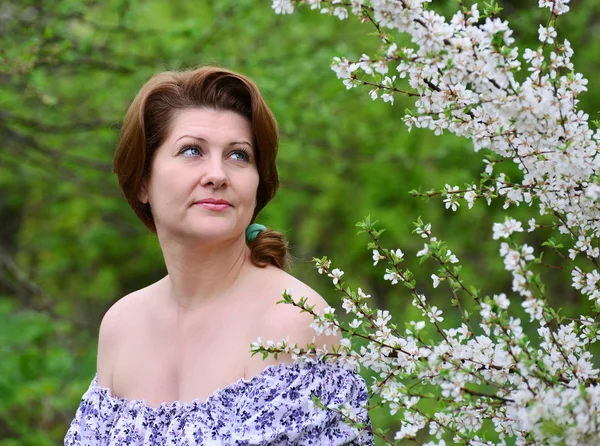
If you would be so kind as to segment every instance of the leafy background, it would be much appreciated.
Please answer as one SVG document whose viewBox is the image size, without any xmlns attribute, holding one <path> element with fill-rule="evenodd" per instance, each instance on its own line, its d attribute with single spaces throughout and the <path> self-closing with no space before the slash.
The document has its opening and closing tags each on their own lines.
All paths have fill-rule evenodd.
<svg viewBox="0 0 600 446">
<path fill-rule="evenodd" d="M 374 54 L 379 46 L 373 28 L 351 19 L 343 21 L 302 8 L 292 16 L 275 16 L 268 1 L 242 0 L 110 0 L 57 0 L 49 3 L 32 0 L 0 1 L 0 445 L 58 445 L 95 370 L 96 336 L 103 313 L 119 298 L 162 277 L 165 272 L 157 242 L 136 219 L 122 197 L 110 166 L 123 113 L 143 82 L 158 71 L 214 63 L 244 73 L 256 81 L 279 121 L 282 136 L 278 163 L 282 182 L 280 193 L 261 215 L 260 221 L 287 233 L 296 261 L 292 272 L 321 293 L 332 305 L 339 308 L 339 297 L 312 266 L 311 257 L 327 255 L 346 273 L 343 279 L 372 293 L 375 306 L 391 310 L 397 323 L 420 317 L 411 306 L 407 291 L 384 284 L 382 267 L 372 267 L 366 238 L 357 236 L 354 224 L 368 214 L 387 229 L 383 239 L 390 247 L 403 249 L 410 260 L 423 243 L 411 233 L 417 216 L 432 222 L 435 233 L 447 241 L 465 265 L 465 276 L 485 292 L 510 291 L 510 278 L 497 254 L 499 243 L 491 239 L 491 223 L 505 219 L 502 206 L 477 203 L 472 210 L 447 211 L 438 199 L 428 203 L 411 197 L 407 191 L 421 186 L 426 189 L 474 182 L 483 168 L 483 154 L 474 154 L 468 142 L 448 135 L 437 137 L 426 131 L 407 131 L 401 119 L 411 102 L 398 96 L 394 107 L 369 98 L 365 89 L 347 91 L 329 68 L 333 55 L 357 58 L 363 53 Z M 576 69 L 590 79 L 590 91 L 582 97 L 581 107 L 595 120 L 600 102 L 600 89 L 593 88 L 600 61 L 600 0 L 572 1 L 572 11 L 558 20 L 559 34 L 572 42 Z M 502 17 L 510 21 L 521 48 L 536 47 L 537 25 L 548 19 L 535 0 L 501 1 Z M 567 275 L 545 274 L 552 298 L 568 314 L 584 314 L 589 306 L 570 287 Z M 442 308 L 449 308 L 450 290 L 431 288 L 431 267 L 414 268 L 418 280 L 431 301 Z M 374 425 L 390 429 L 390 436 L 399 424 L 382 409 L 372 413 Z M 448 16 L 456 7 L 455 2 L 438 2 L 432 6 Z M 536 209 L 513 209 L 511 213 L 524 220 L 537 214 Z M 539 245 L 543 234 L 530 237 L 529 244 Z M 459 320 L 449 312 L 445 321 L 451 324 Z"/>
</svg>

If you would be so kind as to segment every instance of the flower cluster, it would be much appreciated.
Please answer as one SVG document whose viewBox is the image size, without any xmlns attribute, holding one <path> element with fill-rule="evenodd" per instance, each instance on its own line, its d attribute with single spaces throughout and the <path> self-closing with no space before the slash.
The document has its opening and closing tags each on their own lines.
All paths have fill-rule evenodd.
<svg viewBox="0 0 600 446">
<path fill-rule="evenodd" d="M 571 43 L 558 37 L 556 17 L 569 11 L 568 0 L 539 0 L 540 7 L 549 9 L 549 21 L 538 28 L 539 47 L 518 52 L 508 24 L 493 14 L 485 17 L 476 6 L 459 8 L 449 21 L 426 6 L 428 0 L 273 0 L 276 13 L 292 13 L 298 4 L 345 19 L 355 16 L 374 25 L 382 41 L 377 55 L 363 55 L 357 60 L 335 57 L 331 68 L 348 89 L 367 85 L 371 99 L 393 103 L 397 94 L 415 98 L 415 109 L 403 118 L 408 127 L 428 128 L 438 134 L 448 132 L 470 139 L 476 152 L 485 149 L 488 154 L 479 184 L 446 185 L 439 190 L 414 195 L 441 197 L 446 209 L 472 208 L 479 198 L 488 204 L 499 199 L 506 210 L 518 205 L 537 206 L 548 228 L 555 230 L 566 243 L 549 239 L 541 246 L 562 260 L 561 265 L 547 265 L 569 272 L 573 287 L 591 300 L 590 314 L 569 320 L 549 306 L 537 266 L 543 263 L 541 252 L 520 241 L 520 237 L 543 226 L 532 218 L 525 224 L 511 217 L 494 224 L 490 235 L 498 242 L 505 269 L 512 274 L 512 297 L 502 292 L 487 297 L 462 280 L 459 262 L 446 243 L 433 236 L 431 225 L 417 220 L 415 233 L 426 241 L 416 257 L 435 261 L 437 270 L 431 275 L 433 289 L 447 286 L 452 294 L 451 305 L 463 318 L 459 327 L 449 327 L 441 309 L 430 304 L 410 270 L 401 266 L 406 259 L 403 250 L 382 247 L 379 232 L 368 218 L 358 226 L 373 239 L 369 245 L 374 266 L 387 262 L 383 279 L 395 286 L 407 288 L 422 319 L 407 321 L 401 330 L 388 311 L 370 308 L 368 295 L 360 288 L 355 292 L 342 282 L 343 273 L 326 258 L 316 260 L 318 272 L 331 277 L 334 287 L 343 294 L 342 306 L 353 322 L 344 326 L 331 310 L 321 315 L 306 307 L 304 300 L 284 300 L 314 314 L 316 333 L 343 333 L 345 337 L 338 351 L 327 352 L 315 347 L 316 354 L 329 355 L 373 372 L 372 399 L 398 417 L 400 426 L 391 439 L 381 432 L 375 432 L 387 441 L 422 438 L 421 430 L 430 433 L 429 446 L 450 444 L 493 445 L 593 445 L 600 444 L 600 375 L 590 347 L 600 339 L 600 274 L 598 270 L 600 223 L 598 171 L 600 131 L 590 129 L 588 115 L 578 109 L 579 94 L 587 90 L 587 80 L 573 70 Z M 495 167 L 499 161 L 510 160 L 520 168 L 520 180 L 512 181 Z M 392 36 L 395 31 L 408 34 L 412 45 L 399 48 Z M 535 330 L 524 330 L 517 311 L 524 311 Z M 524 82 L 517 81 L 515 74 L 524 69 L 528 74 Z"/>
</svg>

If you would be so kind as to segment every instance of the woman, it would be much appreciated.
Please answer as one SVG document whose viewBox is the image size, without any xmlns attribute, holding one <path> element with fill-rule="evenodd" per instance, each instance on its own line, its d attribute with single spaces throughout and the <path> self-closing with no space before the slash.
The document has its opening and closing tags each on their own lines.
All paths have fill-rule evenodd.
<svg viewBox="0 0 600 446">
<path fill-rule="evenodd" d="M 308 297 L 307 303 L 322 311 L 327 305 L 317 293 L 284 271 L 288 263 L 287 244 L 281 234 L 251 224 L 279 188 L 275 161 L 278 144 L 277 123 L 251 80 L 222 68 L 204 67 L 191 71 L 161 73 L 146 83 L 127 111 L 113 165 L 126 199 L 142 222 L 158 236 L 168 275 L 157 282 L 120 299 L 104 316 L 99 333 L 97 373 L 83 399 L 65 439 L 65 445 L 221 445 L 296 444 L 300 445 L 373 444 L 372 433 L 349 428 L 336 409 L 342 404 L 358 413 L 363 423 L 370 423 L 363 406 L 367 398 L 365 382 L 354 372 L 324 361 L 295 362 L 284 356 L 263 358 L 250 355 L 250 344 L 259 338 L 277 340 L 287 338 L 301 346 L 313 342 L 315 333 L 309 326 L 313 318 L 290 305 L 276 305 L 284 289 L 292 288 L 296 297 Z M 316 338 L 316 345 L 335 345 L 340 339 Z M 320 409 L 312 404 L 313 394 L 333 410 Z"/>
</svg>

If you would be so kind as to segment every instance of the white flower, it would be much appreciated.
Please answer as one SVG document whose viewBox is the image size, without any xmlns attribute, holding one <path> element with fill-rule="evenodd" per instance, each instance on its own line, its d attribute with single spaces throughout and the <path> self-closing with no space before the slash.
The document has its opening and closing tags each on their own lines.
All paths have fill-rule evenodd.
<svg viewBox="0 0 600 446">
<path fill-rule="evenodd" d="M 423 238 L 428 238 L 431 234 L 431 224 L 429 223 L 422 227 L 420 227 L 420 226 L 415 229 L 415 233 L 419 234 Z"/>
<path fill-rule="evenodd" d="M 355 329 L 356 329 L 362 324 L 362 320 L 355 319 L 352 321 L 353 322 L 349 324 L 350 328 Z"/>
<path fill-rule="evenodd" d="M 424 248 L 416 253 L 416 257 L 421 257 L 429 253 L 429 248 L 427 244 L 424 244 Z"/>
<path fill-rule="evenodd" d="M 358 65 L 349 61 L 348 59 L 344 58 L 334 57 L 333 62 L 331 68 L 336 74 L 339 79 L 343 79 L 348 80 L 352 75 L 358 68 Z M 347 88 L 351 88 L 346 85 Z"/>
<path fill-rule="evenodd" d="M 546 28 L 541 25 L 540 25 L 538 30 L 538 34 L 540 42 L 545 43 L 551 44 L 554 43 L 554 38 L 556 38 L 557 34 L 555 29 L 551 26 L 547 28 Z"/>
<path fill-rule="evenodd" d="M 486 164 L 485 171 L 486 174 L 491 176 L 493 172 L 494 165 L 495 164 L 486 159 L 485 159 L 482 161 Z"/>
<path fill-rule="evenodd" d="M 333 284 L 338 284 L 340 280 L 340 279 L 344 274 L 345 273 L 337 268 L 336 268 L 327 275 L 332 278 L 333 278 Z"/>
<path fill-rule="evenodd" d="M 380 254 L 378 250 L 377 249 L 373 249 L 372 253 L 372 257 L 374 261 L 373 266 L 377 265 L 379 261 L 385 259 L 386 257 Z"/>
<path fill-rule="evenodd" d="M 480 314 L 483 320 L 485 320 L 489 319 L 492 314 L 491 307 L 492 306 L 487 303 L 483 302 L 481 305 L 481 307 Z"/>
<path fill-rule="evenodd" d="M 401 276 L 396 272 L 392 270 L 388 269 L 386 269 L 386 274 L 384 275 L 384 279 L 386 280 L 390 280 L 393 285 L 397 284 L 399 280 L 402 280 Z"/>
<path fill-rule="evenodd" d="M 311 324 L 308 326 L 311 328 L 315 331 L 318 336 L 322 335 L 326 329 L 331 325 L 330 321 L 327 321 L 321 318 L 315 318 Z"/>
<path fill-rule="evenodd" d="M 388 67 L 387 62 L 384 58 L 383 60 L 377 60 L 372 63 L 373 69 L 376 72 L 382 75 L 384 75 L 388 72 L 389 68 Z"/>
<path fill-rule="evenodd" d="M 452 253 L 451 250 L 447 250 L 446 254 L 447 260 L 451 263 L 458 263 L 459 261 L 455 254 Z"/>
<path fill-rule="evenodd" d="M 382 98 L 384 102 L 390 102 L 393 106 L 394 101 L 394 97 L 392 93 L 385 93 L 381 95 L 381 100 Z"/>
<path fill-rule="evenodd" d="M 585 252 L 592 247 L 591 244 L 591 238 L 589 237 L 583 236 L 579 236 L 576 245 L 580 252 Z"/>
<path fill-rule="evenodd" d="M 531 316 L 530 320 L 540 320 L 543 315 L 543 305 L 544 307 L 543 301 L 533 298 L 529 298 L 523 302 L 522 307 L 526 310 L 524 311 Z"/>
<path fill-rule="evenodd" d="M 520 255 L 523 260 L 528 261 L 534 260 L 535 256 L 534 258 L 533 252 L 534 252 L 533 248 L 529 246 L 526 244 L 524 244 L 521 249 L 521 255 Z"/>
<path fill-rule="evenodd" d="M 335 308 L 329 306 L 325 308 L 323 312 L 323 315 L 333 315 L 334 311 L 335 313 Z"/>
<path fill-rule="evenodd" d="M 251 343 L 251 351 L 255 351 L 259 350 L 264 346 L 263 341 L 261 337 L 258 337 L 255 341 Z"/>
<path fill-rule="evenodd" d="M 560 15 L 569 11 L 567 4 L 571 0 L 539 0 L 539 7 L 546 7 L 551 9 L 552 13 L 557 14 L 555 15 Z"/>
<path fill-rule="evenodd" d="M 445 319 L 441 316 L 444 313 L 435 306 L 431 306 L 431 310 L 428 314 L 428 318 L 429 317 L 431 322 L 433 323 L 437 321 L 437 322 L 441 322 Z"/>
<path fill-rule="evenodd" d="M 318 272 L 319 274 L 323 274 L 327 270 L 329 269 L 331 265 L 331 261 L 329 260 L 327 260 L 321 263 L 320 261 L 317 263 L 318 267 Z"/>
<path fill-rule="evenodd" d="M 389 89 L 393 89 L 394 87 L 394 83 L 396 80 L 396 76 L 392 76 L 391 78 L 387 76 L 385 76 L 385 77 L 381 84 L 382 85 L 386 88 Z"/>
<path fill-rule="evenodd" d="M 385 326 L 391 319 L 391 314 L 386 310 L 377 310 L 376 318 L 374 322 L 375 325 L 380 328 Z"/>
<path fill-rule="evenodd" d="M 437 275 L 433 274 L 432 273 L 431 278 L 433 282 L 433 287 L 436 289 L 440 282 L 440 278 Z"/>
<path fill-rule="evenodd" d="M 573 286 L 575 289 L 579 289 L 583 288 L 585 281 L 585 276 L 584 274 L 579 268 L 575 267 L 572 271 L 572 276 Z"/>
<path fill-rule="evenodd" d="M 493 223 L 493 239 L 496 240 L 500 238 L 508 238 L 512 233 L 517 232 L 523 232 L 522 223 L 512 218 L 506 218 L 504 223 Z"/>
<path fill-rule="evenodd" d="M 391 252 L 396 259 L 399 260 L 403 258 L 404 256 L 404 254 L 402 250 L 400 249 L 396 249 L 395 251 L 391 251 Z"/>
<path fill-rule="evenodd" d="M 294 10 L 293 4 L 288 0 L 273 0 L 272 3 L 272 7 L 274 10 L 276 14 L 292 14 Z"/>
<path fill-rule="evenodd" d="M 396 43 L 392 43 L 388 48 L 386 51 L 386 56 L 388 57 L 392 57 L 397 54 L 398 48 L 398 47 Z"/>
<path fill-rule="evenodd" d="M 460 187 L 456 186 L 452 187 L 446 184 L 446 198 L 443 200 L 445 204 L 446 209 L 451 208 L 455 212 L 460 205 L 460 203 L 458 202 L 459 194 L 455 192 L 458 192 Z"/>
<path fill-rule="evenodd" d="M 343 84 L 345 85 L 348 90 L 356 87 L 360 85 L 359 81 L 355 79 L 349 78 L 343 80 Z"/>
<path fill-rule="evenodd" d="M 321 0 L 307 0 L 311 10 L 319 9 L 321 5 Z"/>
<path fill-rule="evenodd" d="M 475 192 L 473 190 L 469 190 L 464 193 L 464 199 L 467 201 L 468 205 L 468 209 L 470 209 L 473 207 L 476 196 Z"/>
<path fill-rule="evenodd" d="M 360 299 L 366 299 L 371 298 L 371 295 L 369 294 L 365 294 L 361 288 L 358 288 L 357 293 Z"/>
<path fill-rule="evenodd" d="M 497 306 L 498 305 L 501 309 L 505 309 L 504 310 L 508 308 L 511 302 L 507 299 L 506 294 L 502 293 L 501 294 L 495 295 L 494 295 L 493 299 Z"/>
<path fill-rule="evenodd" d="M 354 312 L 356 310 L 356 306 L 352 300 L 348 298 L 344 298 L 343 300 L 342 307 L 345 311 L 346 309 L 346 313 Z"/>
<path fill-rule="evenodd" d="M 439 441 L 434 441 L 428 442 L 423 444 L 423 446 L 446 446 L 446 442 L 444 440 L 440 439 Z"/>
<path fill-rule="evenodd" d="M 347 18 L 348 16 L 348 12 L 346 8 L 340 7 L 336 7 L 333 12 L 333 15 L 337 17 L 339 18 L 337 19 L 343 20 Z"/>
<path fill-rule="evenodd" d="M 424 321 L 416 321 L 418 322 L 414 322 L 413 324 L 415 331 L 420 331 L 425 328 L 426 324 Z"/>
</svg>

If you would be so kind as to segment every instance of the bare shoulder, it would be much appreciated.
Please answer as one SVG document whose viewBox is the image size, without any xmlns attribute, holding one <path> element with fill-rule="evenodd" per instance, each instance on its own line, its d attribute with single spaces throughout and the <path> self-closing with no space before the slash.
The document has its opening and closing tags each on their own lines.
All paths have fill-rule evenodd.
<svg viewBox="0 0 600 446">
<path fill-rule="evenodd" d="M 100 336 L 105 337 L 111 337 L 117 334 L 120 329 L 122 328 L 124 320 L 133 312 L 134 312 L 140 298 L 140 291 L 136 291 L 117 300 L 107 311 L 103 317 L 100 327 Z"/>
<path fill-rule="evenodd" d="M 276 305 L 277 299 L 268 306 L 263 318 L 261 330 L 264 334 L 263 339 L 270 339 L 276 341 L 289 337 L 291 343 L 296 343 L 300 346 L 315 342 L 318 347 L 327 344 L 330 351 L 332 346 L 339 346 L 340 336 L 332 336 L 318 335 L 310 325 L 313 321 L 313 316 L 306 312 L 302 312 L 296 305 L 280 303 Z M 288 290 L 292 298 L 296 303 L 305 298 L 305 306 L 314 308 L 321 315 L 329 305 L 321 295 L 303 282 L 282 270 L 273 267 L 268 280 L 269 295 L 282 295 L 283 290 Z"/>
<path fill-rule="evenodd" d="M 147 293 L 147 289 L 142 289 L 125 296 L 114 303 L 105 314 L 100 325 L 98 340 L 97 367 L 98 382 L 100 386 L 112 388 L 112 374 L 119 346 L 121 342 L 136 323 L 136 319 L 139 319 L 142 302 Z"/>
<path fill-rule="evenodd" d="M 334 336 L 318 335 L 311 326 L 314 319 L 312 315 L 291 304 L 276 303 L 282 299 L 282 292 L 289 289 L 292 299 L 297 302 L 304 297 L 306 306 L 314 306 L 314 310 L 321 314 L 329 305 L 315 290 L 291 275 L 275 267 L 266 267 L 257 274 L 256 292 L 254 293 L 260 303 L 255 324 L 254 337 L 251 342 L 256 341 L 258 337 L 262 338 L 263 342 L 270 341 L 278 342 L 284 339 L 288 339 L 290 343 L 303 347 L 313 343 L 318 347 L 327 345 L 329 351 L 338 346 L 341 339 L 339 334 Z M 263 360 L 262 355 L 255 355 L 249 361 L 245 369 L 245 377 L 255 376 L 267 366 L 282 363 L 292 363 L 291 355 L 279 355 L 276 359 L 272 354 Z"/>
</svg>

